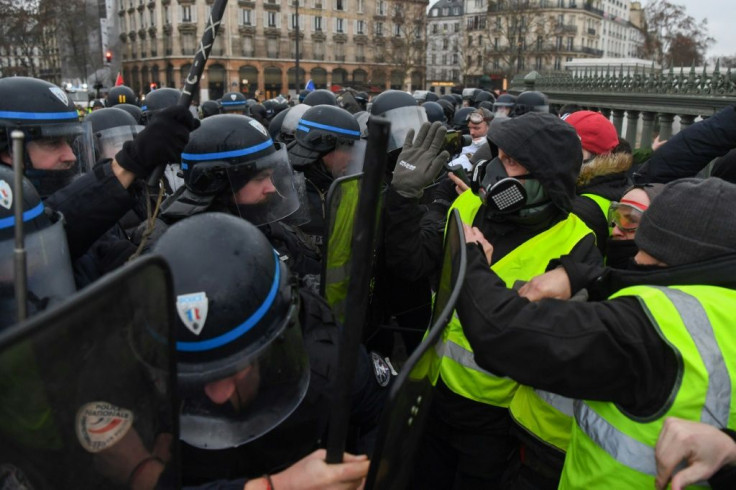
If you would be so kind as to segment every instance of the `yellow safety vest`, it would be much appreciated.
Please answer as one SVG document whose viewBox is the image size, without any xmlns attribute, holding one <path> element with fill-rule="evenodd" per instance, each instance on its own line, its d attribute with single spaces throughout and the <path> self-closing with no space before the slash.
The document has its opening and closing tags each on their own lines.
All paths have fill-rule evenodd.
<svg viewBox="0 0 736 490">
<path fill-rule="evenodd" d="M 497 376 L 481 368 L 476 364 L 472 349 L 462 330 L 456 311 L 435 347 L 430 371 L 432 383 L 436 383 L 438 376 L 442 376 L 443 381 L 454 393 L 478 402 L 504 407 L 508 407 L 519 385 L 509 378 Z M 516 281 L 527 281 L 545 271 L 550 261 L 568 253 L 585 236 L 593 232 L 575 215 L 570 214 L 567 218 L 528 240 L 490 267 L 511 288 Z M 455 200 L 451 209 L 458 208 L 462 221 L 470 226 L 482 204 L 480 198 L 467 190 Z"/>
<path fill-rule="evenodd" d="M 636 286 L 623 289 L 610 297 L 633 296 L 637 297 L 663 339 L 674 348 L 681 360 L 680 382 L 676 384 L 670 397 L 671 404 L 653 417 L 646 420 L 637 420 L 609 402 L 575 401 L 575 423 L 559 489 L 609 489 L 613 488 L 642 489 L 653 489 L 656 474 L 655 447 L 665 419 L 672 416 L 705 423 L 721 428 L 736 429 L 736 400 L 733 388 L 736 377 L 736 337 L 733 333 L 733 319 L 736 291 L 713 286 L 676 286 L 672 287 Z"/>
</svg>

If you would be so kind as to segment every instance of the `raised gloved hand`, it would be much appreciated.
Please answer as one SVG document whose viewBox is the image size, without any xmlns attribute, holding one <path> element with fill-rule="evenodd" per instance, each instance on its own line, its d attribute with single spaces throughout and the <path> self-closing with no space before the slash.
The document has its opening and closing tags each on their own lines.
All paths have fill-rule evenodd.
<svg viewBox="0 0 736 490">
<path fill-rule="evenodd" d="M 176 105 L 166 108 L 155 114 L 146 127 L 131 141 L 126 142 L 121 150 L 115 155 L 115 159 L 120 166 L 141 178 L 147 177 L 157 166 L 179 161 L 181 153 L 188 142 L 190 132 L 199 127 L 199 121 L 193 117 L 188 107 Z"/>
<path fill-rule="evenodd" d="M 449 160 L 449 153 L 442 150 L 446 129 L 440 122 L 429 123 L 425 122 L 414 139 L 414 130 L 409 130 L 402 151 L 399 156 L 393 173 L 392 186 L 400 195 L 409 198 L 418 198 L 422 196 L 425 187 L 432 183 L 444 164 Z"/>
</svg>

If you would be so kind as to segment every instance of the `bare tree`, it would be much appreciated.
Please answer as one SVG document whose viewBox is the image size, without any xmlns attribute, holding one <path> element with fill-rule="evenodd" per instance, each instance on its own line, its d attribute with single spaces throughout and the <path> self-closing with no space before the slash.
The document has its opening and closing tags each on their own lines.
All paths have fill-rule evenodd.
<svg viewBox="0 0 736 490">
<path fill-rule="evenodd" d="M 489 13 L 486 30 L 488 37 L 487 48 L 483 54 L 484 63 L 492 63 L 505 77 L 509 78 L 525 69 L 525 61 L 528 56 L 542 57 L 547 63 L 554 52 L 554 47 L 550 40 L 555 37 L 557 32 L 567 27 L 563 25 L 558 25 L 544 1 L 516 0 L 500 0 L 489 3 Z"/>
<path fill-rule="evenodd" d="M 672 3 L 667 0 L 651 0 L 644 8 L 646 15 L 645 23 L 641 30 L 645 38 L 641 56 L 648 59 L 653 59 L 663 66 L 688 65 L 694 62 L 698 64 L 702 61 L 708 48 L 715 40 L 708 35 L 708 21 L 704 19 L 698 22 L 692 16 L 688 15 L 684 6 Z"/>
<path fill-rule="evenodd" d="M 379 20 L 374 21 L 374 39 L 376 51 L 375 61 L 386 63 L 394 73 L 401 73 L 403 81 L 402 88 L 410 91 L 414 88 L 422 88 L 426 62 L 426 12 L 427 0 L 394 0 L 388 8 L 386 23 Z M 419 87 L 413 87 L 416 83 Z"/>
</svg>

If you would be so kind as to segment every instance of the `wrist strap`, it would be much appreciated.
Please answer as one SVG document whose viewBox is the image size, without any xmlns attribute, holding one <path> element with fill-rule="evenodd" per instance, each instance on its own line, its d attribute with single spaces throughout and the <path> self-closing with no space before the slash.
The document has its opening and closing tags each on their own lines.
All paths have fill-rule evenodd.
<svg viewBox="0 0 736 490">
<path fill-rule="evenodd" d="M 127 486 L 131 487 L 134 481 L 143 468 L 151 461 L 156 461 L 160 463 L 165 466 L 165 463 L 160 457 L 152 455 L 142 459 L 133 469 L 130 473 L 127 482 Z"/>
<path fill-rule="evenodd" d="M 273 482 L 270 475 L 268 474 L 264 474 L 262 478 L 266 481 L 266 490 L 275 490 L 275 488 L 273 484 Z"/>
</svg>

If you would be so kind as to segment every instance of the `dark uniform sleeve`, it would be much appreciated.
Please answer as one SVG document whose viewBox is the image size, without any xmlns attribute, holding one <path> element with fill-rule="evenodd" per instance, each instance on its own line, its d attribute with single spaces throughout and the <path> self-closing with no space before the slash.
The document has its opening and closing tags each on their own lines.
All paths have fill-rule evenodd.
<svg viewBox="0 0 736 490">
<path fill-rule="evenodd" d="M 66 233 L 71 255 L 73 259 L 80 257 L 91 245 L 117 222 L 134 205 L 135 201 L 113 173 L 109 163 L 96 167 L 93 171 L 83 175 L 69 185 L 50 196 L 45 202 L 48 207 L 60 212 L 64 216 Z"/>
<path fill-rule="evenodd" d="M 399 276 L 407 280 L 412 281 L 430 277 L 439 269 L 442 257 L 444 226 L 447 210 L 449 206 L 440 204 L 427 207 L 420 205 L 416 200 L 403 197 L 389 187 L 386 196 L 386 225 L 385 244 L 388 266 Z"/>
<path fill-rule="evenodd" d="M 723 467 L 710 478 L 708 482 L 713 490 L 731 490 L 736 488 L 736 465 L 728 465 Z M 736 442 L 736 431 L 728 429 L 723 429 L 724 432 Z"/>
<path fill-rule="evenodd" d="M 676 378 L 677 362 L 674 354 L 650 323 L 638 300 L 628 297 L 601 302 L 584 303 L 548 300 L 532 303 L 507 287 L 488 266 L 483 255 L 475 244 L 468 247 L 468 267 L 464 285 L 456 308 L 465 333 L 473 348 L 478 365 L 492 372 L 510 377 L 524 384 L 574 398 L 612 401 L 618 403 L 634 414 L 642 416 L 651 414 L 664 404 Z"/>
</svg>

